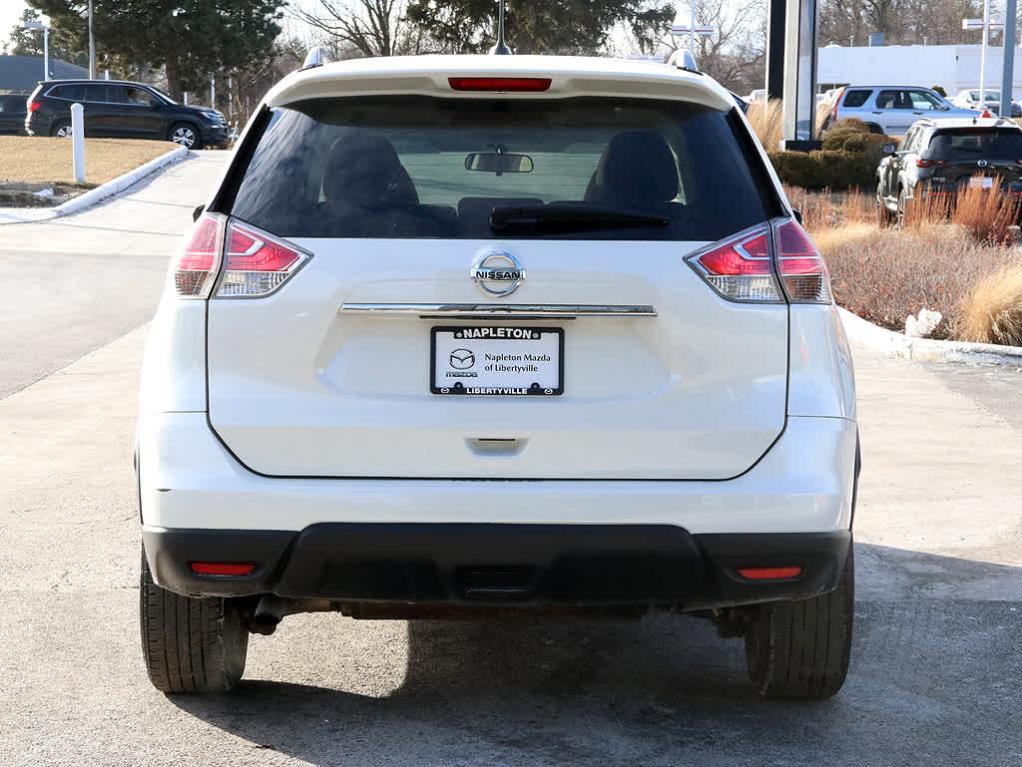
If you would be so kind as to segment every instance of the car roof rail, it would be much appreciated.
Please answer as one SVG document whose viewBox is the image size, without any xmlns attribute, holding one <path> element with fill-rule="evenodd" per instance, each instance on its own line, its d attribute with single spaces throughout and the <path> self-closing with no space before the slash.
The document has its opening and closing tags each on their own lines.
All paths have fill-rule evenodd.
<svg viewBox="0 0 1022 767">
<path fill-rule="evenodd" d="M 701 70 L 698 67 L 694 54 L 689 49 L 677 49 L 670 57 L 667 63 L 679 69 L 695 73 L 702 74 Z"/>
<path fill-rule="evenodd" d="M 309 69 L 319 67 L 331 61 L 329 54 L 322 46 L 315 46 L 309 50 L 299 71 L 303 71 Z"/>
</svg>

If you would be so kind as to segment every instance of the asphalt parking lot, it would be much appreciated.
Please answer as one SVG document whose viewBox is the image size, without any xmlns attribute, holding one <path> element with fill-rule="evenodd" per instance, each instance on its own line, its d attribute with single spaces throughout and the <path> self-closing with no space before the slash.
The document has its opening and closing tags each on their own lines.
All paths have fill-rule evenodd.
<svg viewBox="0 0 1022 767">
<path fill-rule="evenodd" d="M 290 616 L 273 637 L 252 637 L 246 681 L 235 696 L 214 698 L 166 697 L 150 688 L 142 666 L 136 615 L 139 543 L 130 458 L 139 362 L 148 320 L 160 291 L 167 255 L 219 169 L 224 154 L 200 153 L 121 199 L 56 223 L 0 226 L 0 546 L 0 763 L 7 765 L 591 765 L 1019 765 L 1022 750 L 1022 370 L 910 364 L 857 350 L 864 465 L 857 518 L 857 633 L 850 679 L 840 696 L 823 704 L 777 704 L 758 701 L 745 679 L 741 643 L 717 638 L 708 622 L 660 614 L 640 621 L 359 622 L 333 615 Z"/>
</svg>

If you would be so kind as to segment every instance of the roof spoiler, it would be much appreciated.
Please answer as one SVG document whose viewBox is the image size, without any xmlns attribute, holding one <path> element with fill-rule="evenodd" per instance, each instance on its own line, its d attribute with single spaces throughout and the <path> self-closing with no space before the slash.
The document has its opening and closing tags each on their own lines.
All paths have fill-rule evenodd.
<svg viewBox="0 0 1022 767">
<path fill-rule="evenodd" d="M 331 61 L 328 53 L 323 47 L 317 46 L 310 49 L 307 54 L 299 71 L 303 71 L 312 68 L 319 67 Z"/>
<path fill-rule="evenodd" d="M 667 64 L 683 70 L 696 73 L 702 73 L 698 66 L 695 57 L 691 51 L 687 49 L 678 49 L 669 57 Z"/>
</svg>

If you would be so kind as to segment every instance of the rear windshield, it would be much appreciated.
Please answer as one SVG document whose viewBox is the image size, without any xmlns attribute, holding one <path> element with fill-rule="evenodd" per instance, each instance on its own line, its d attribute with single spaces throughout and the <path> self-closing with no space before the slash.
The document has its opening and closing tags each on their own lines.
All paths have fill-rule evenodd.
<svg viewBox="0 0 1022 767">
<path fill-rule="evenodd" d="M 1022 161 L 1022 131 L 1012 129 L 982 128 L 965 128 L 967 129 L 941 131 L 932 138 L 927 155 L 932 159 L 951 160 L 968 160 L 985 159 Z"/>
<path fill-rule="evenodd" d="M 592 98 L 522 101 L 409 97 L 401 99 L 355 98 L 313 100 L 274 110 L 238 187 L 231 214 L 284 237 L 391 238 L 490 238 L 499 236 L 589 239 L 715 240 L 769 218 L 762 166 L 754 173 L 750 166 L 761 162 L 736 137 L 735 116 L 687 102 Z M 534 212 L 538 205 L 549 214 L 550 206 L 655 217 L 656 225 L 637 220 L 628 223 L 575 220 L 567 227 L 516 228 L 501 234 L 490 225 L 494 209 L 525 207 Z"/>
</svg>

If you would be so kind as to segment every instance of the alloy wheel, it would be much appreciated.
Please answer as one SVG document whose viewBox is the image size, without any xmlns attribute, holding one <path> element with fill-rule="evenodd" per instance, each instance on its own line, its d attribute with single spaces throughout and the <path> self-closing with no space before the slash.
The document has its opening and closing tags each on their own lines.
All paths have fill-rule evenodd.
<svg viewBox="0 0 1022 767">
<path fill-rule="evenodd" d="M 193 130 L 187 127 L 182 126 L 175 129 L 172 134 L 171 139 L 174 143 L 177 143 L 187 148 L 191 148 L 195 142 L 195 134 Z"/>
</svg>

